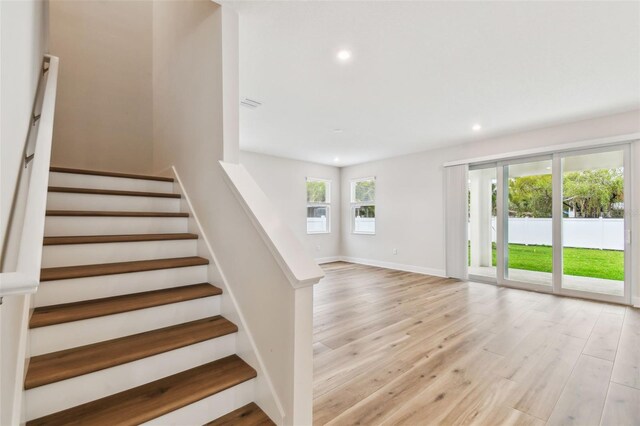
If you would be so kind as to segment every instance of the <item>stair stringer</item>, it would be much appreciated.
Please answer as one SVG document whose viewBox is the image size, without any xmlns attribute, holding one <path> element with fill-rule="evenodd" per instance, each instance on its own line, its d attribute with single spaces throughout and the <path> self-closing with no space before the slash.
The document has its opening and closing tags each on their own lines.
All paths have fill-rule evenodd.
<svg viewBox="0 0 640 426">
<path fill-rule="evenodd" d="M 181 194 L 181 211 L 189 213 L 187 231 L 199 235 L 197 242 L 197 255 L 210 259 L 210 263 L 207 267 L 209 281 L 223 290 L 221 297 L 221 314 L 237 325 L 238 329 L 236 336 L 236 352 L 246 362 L 257 371 L 254 388 L 254 400 L 267 415 L 277 424 L 284 424 L 285 410 L 279 398 L 249 329 L 246 321 L 223 272 L 219 267 L 218 259 L 204 231 L 191 202 L 187 191 L 175 166 L 171 166 L 171 171 L 175 179 L 174 184 L 174 192 Z"/>
</svg>

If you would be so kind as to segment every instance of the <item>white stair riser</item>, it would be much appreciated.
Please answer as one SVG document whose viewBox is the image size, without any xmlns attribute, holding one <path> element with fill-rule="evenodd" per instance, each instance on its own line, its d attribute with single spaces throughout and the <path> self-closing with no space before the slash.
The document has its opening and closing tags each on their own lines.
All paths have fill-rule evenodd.
<svg viewBox="0 0 640 426">
<path fill-rule="evenodd" d="M 93 299 L 141 292 L 207 282 L 207 265 L 201 265 L 179 268 L 173 268 L 160 270 L 101 276 L 51 281 L 41 283 L 35 296 L 35 307 L 45 306 Z"/>
<path fill-rule="evenodd" d="M 180 211 L 180 199 L 170 198 L 112 195 L 90 194 L 49 192 L 47 198 L 47 209 L 52 210 L 82 210 L 105 211 L 135 211 L 176 212 Z"/>
<path fill-rule="evenodd" d="M 146 425 L 169 426 L 199 425 L 205 424 L 228 413 L 244 406 L 254 401 L 255 389 L 255 378 L 225 390 L 214 395 L 142 424 Z"/>
<path fill-rule="evenodd" d="M 206 298 L 198 299 L 117 314 L 43 327 L 35 328 L 29 330 L 31 356 L 39 355 L 131 335 L 196 320 L 220 314 L 220 295 Z"/>
<path fill-rule="evenodd" d="M 93 264 L 169 258 L 195 256 L 197 252 L 197 240 L 178 240 L 135 242 L 86 244 L 53 245 L 43 246 L 42 268 Z"/>
<path fill-rule="evenodd" d="M 45 236 L 103 235 L 137 234 L 160 233 L 180 233 L 187 232 L 188 223 L 188 218 L 184 217 L 98 217 L 51 216 L 47 216 L 45 223 Z"/>
<path fill-rule="evenodd" d="M 113 177 L 98 176 L 66 173 L 51 172 L 49 176 L 49 186 L 101 189 L 138 191 L 157 192 L 174 192 L 174 183 L 169 182 Z"/>
<path fill-rule="evenodd" d="M 27 419 L 31 420 L 51 413 L 66 409 L 157 380 L 235 353 L 235 333 L 214 339 L 114 367 L 32 389 L 26 391 L 26 397 Z"/>
</svg>

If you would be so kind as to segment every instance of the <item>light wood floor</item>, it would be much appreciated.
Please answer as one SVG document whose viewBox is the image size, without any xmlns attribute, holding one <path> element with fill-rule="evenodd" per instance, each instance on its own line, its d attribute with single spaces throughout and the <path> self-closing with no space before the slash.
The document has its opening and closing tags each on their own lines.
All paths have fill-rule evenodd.
<svg viewBox="0 0 640 426">
<path fill-rule="evenodd" d="M 314 423 L 340 425 L 523 424 L 640 425 L 640 310 L 620 306 L 497 287 L 340 262 L 325 265 L 326 276 L 315 288 L 314 313 Z"/>
</svg>

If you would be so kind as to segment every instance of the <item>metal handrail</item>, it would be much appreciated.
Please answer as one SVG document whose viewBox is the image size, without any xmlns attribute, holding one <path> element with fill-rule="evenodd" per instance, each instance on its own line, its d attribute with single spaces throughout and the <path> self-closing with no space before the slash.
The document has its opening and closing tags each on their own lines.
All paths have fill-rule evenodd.
<svg viewBox="0 0 640 426">
<path fill-rule="evenodd" d="M 43 72 L 37 88 L 31 125 L 29 129 L 24 159 L 25 169 L 32 163 L 26 194 L 26 203 L 19 242 L 18 253 L 15 271 L 0 273 L 0 298 L 5 296 L 34 293 L 39 285 L 45 215 L 55 109 L 55 103 L 57 92 L 58 64 L 60 59 L 51 55 L 45 55 L 43 62 Z M 16 201 L 12 209 L 12 222 L 15 218 Z M 35 139 L 31 135 L 35 125 L 37 125 Z M 17 229 L 13 229 L 6 232 L 9 234 Z M 5 252 L 8 247 L 5 240 Z M 39 105 L 40 112 L 36 113 Z"/>
</svg>

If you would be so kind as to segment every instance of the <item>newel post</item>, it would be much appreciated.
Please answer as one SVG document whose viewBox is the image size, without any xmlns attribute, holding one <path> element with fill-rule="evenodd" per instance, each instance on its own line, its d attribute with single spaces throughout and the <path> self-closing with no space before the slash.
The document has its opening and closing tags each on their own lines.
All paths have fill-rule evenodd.
<svg viewBox="0 0 640 426">
<path fill-rule="evenodd" d="M 293 413 L 292 424 L 298 426 L 311 425 L 313 412 L 313 284 L 294 290 L 294 356 Z"/>
</svg>

